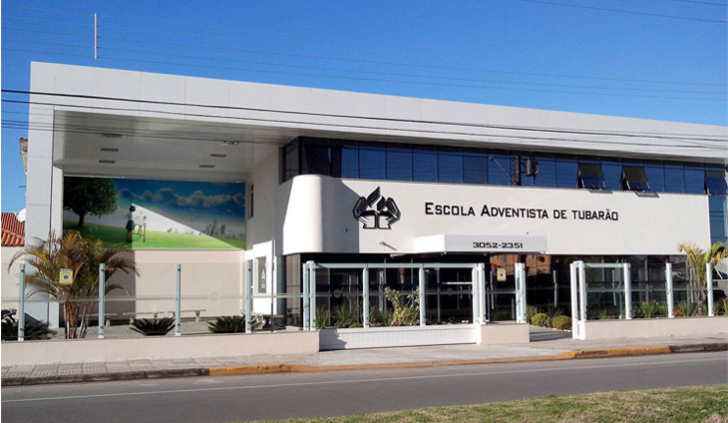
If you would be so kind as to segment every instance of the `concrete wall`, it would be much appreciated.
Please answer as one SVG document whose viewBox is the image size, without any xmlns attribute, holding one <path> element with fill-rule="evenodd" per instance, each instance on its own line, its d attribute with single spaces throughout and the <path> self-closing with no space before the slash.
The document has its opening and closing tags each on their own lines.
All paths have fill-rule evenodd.
<svg viewBox="0 0 728 423">
<path fill-rule="evenodd" d="M 0 271 L 1 278 L 0 283 L 2 303 L 2 308 L 16 308 L 17 310 L 19 291 L 18 280 L 19 266 L 22 260 L 17 261 L 9 270 L 8 266 L 12 258 L 17 252 L 23 249 L 20 247 L 3 247 L 0 248 L 2 259 L 2 267 Z"/>
<path fill-rule="evenodd" d="M 485 325 L 481 325 L 481 344 L 486 345 L 500 345 L 507 344 L 526 343 L 530 342 L 529 324 L 503 323 L 490 323 Z"/>
<path fill-rule="evenodd" d="M 592 340 L 626 338 L 660 337 L 677 336 L 720 336 L 724 338 L 728 335 L 728 316 L 718 316 L 714 317 L 700 317 L 665 319 L 648 319 L 614 320 L 586 321 L 585 333 L 585 340 Z"/>
<path fill-rule="evenodd" d="M 289 332 L 285 333 L 266 333 L 194 336 L 122 339 L 47 341 L 2 342 L 2 365 L 60 363 L 146 359 L 168 359 L 255 355 L 266 354 L 309 354 L 318 352 L 319 344 L 318 332 Z"/>
</svg>

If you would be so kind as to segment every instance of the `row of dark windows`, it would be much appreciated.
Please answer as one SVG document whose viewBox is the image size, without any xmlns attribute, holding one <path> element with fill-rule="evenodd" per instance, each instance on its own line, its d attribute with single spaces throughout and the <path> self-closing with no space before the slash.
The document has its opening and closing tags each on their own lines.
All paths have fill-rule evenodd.
<svg viewBox="0 0 728 423">
<path fill-rule="evenodd" d="M 619 190 L 724 195 L 728 192 L 724 167 L 689 163 L 639 160 L 556 154 L 529 153 L 503 150 L 439 147 L 399 144 L 373 143 L 299 137 L 283 148 L 283 182 L 299 174 L 318 174 L 341 178 L 497 185 L 514 185 L 559 188 L 580 188 L 596 190 Z"/>
</svg>

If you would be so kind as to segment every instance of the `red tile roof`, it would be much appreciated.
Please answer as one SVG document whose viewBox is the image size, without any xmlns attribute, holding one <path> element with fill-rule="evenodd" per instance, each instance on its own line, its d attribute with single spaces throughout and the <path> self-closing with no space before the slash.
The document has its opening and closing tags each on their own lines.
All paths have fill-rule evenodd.
<svg viewBox="0 0 728 423">
<path fill-rule="evenodd" d="M 2 228 L 1 245 L 4 246 L 24 246 L 25 242 L 25 222 L 18 221 L 16 214 L 10 213 L 2 212 L 1 224 Z"/>
</svg>

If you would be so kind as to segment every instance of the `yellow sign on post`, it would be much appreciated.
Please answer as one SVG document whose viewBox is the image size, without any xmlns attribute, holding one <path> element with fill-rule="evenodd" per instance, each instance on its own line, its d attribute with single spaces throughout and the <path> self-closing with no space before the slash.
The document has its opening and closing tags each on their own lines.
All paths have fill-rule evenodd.
<svg viewBox="0 0 728 423">
<path fill-rule="evenodd" d="M 73 271 L 70 269 L 61 269 L 60 272 L 60 278 L 59 283 L 62 285 L 71 285 L 73 282 Z"/>
<path fill-rule="evenodd" d="M 497 268 L 496 275 L 498 283 L 499 282 L 504 282 L 507 280 L 506 269 L 504 268 Z"/>
</svg>

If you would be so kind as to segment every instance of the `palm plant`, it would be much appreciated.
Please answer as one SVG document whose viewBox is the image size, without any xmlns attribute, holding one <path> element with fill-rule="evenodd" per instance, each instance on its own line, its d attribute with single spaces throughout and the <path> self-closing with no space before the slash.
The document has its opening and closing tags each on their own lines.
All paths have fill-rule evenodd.
<svg viewBox="0 0 728 423">
<path fill-rule="evenodd" d="M 696 288 L 698 288 L 698 310 L 698 315 L 703 316 L 703 306 L 706 302 L 707 296 L 706 288 L 707 284 L 706 264 L 714 266 L 720 261 L 724 259 L 728 259 L 728 249 L 724 243 L 714 243 L 706 252 L 693 243 L 683 243 L 679 245 L 679 251 L 686 253 L 687 262 L 690 269 L 690 283 Z"/>
<path fill-rule="evenodd" d="M 144 318 L 135 320 L 131 326 L 132 330 L 146 336 L 165 336 L 175 325 L 175 319 L 171 317 L 166 317 L 162 318 L 158 318 L 148 319 Z"/>
<path fill-rule="evenodd" d="M 47 240 L 38 239 L 36 244 L 27 246 L 12 258 L 9 268 L 22 257 L 32 269 L 25 279 L 25 284 L 32 288 L 25 296 L 30 297 L 38 293 L 45 293 L 63 303 L 66 339 L 85 337 L 93 307 L 99 292 L 99 264 L 105 263 L 105 294 L 118 289 L 125 290 L 121 285 L 107 282 L 117 272 L 140 274 L 135 265 L 128 257 L 129 250 L 119 249 L 113 250 L 103 248 L 100 240 L 89 237 L 82 237 L 79 232 L 70 230 L 60 237 L 51 232 Z M 70 269 L 74 272 L 72 284 L 64 285 L 60 284 L 60 269 Z"/>
<path fill-rule="evenodd" d="M 215 333 L 232 333 L 245 332 L 245 315 L 237 316 L 222 316 L 218 317 L 213 321 L 208 323 L 208 328 L 210 332 Z"/>
</svg>

